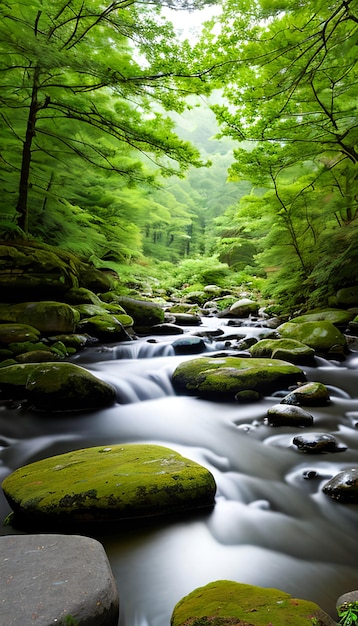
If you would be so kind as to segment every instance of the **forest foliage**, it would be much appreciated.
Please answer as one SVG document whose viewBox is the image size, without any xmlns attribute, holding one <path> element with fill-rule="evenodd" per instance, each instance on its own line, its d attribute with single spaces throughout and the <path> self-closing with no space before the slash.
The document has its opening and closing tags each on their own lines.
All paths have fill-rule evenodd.
<svg viewBox="0 0 358 626">
<path fill-rule="evenodd" d="M 358 8 L 354 0 L 308 0 L 302 4 L 288 0 L 223 0 L 217 3 L 196 0 L 150 3 L 127 0 L 109 2 L 70 0 L 4 1 L 0 7 L 0 128 L 1 238 L 31 237 L 78 253 L 98 266 L 130 265 L 134 274 L 141 267 L 184 280 L 186 269 L 183 259 L 219 270 L 230 269 L 235 283 L 257 276 L 262 278 L 264 296 L 288 308 L 323 303 L 341 286 L 357 283 L 352 267 L 358 260 L 358 144 L 357 77 Z M 182 40 L 162 8 L 197 11 L 206 4 L 216 4 L 215 17 L 204 25 L 201 37 L 196 41 Z"/>
</svg>

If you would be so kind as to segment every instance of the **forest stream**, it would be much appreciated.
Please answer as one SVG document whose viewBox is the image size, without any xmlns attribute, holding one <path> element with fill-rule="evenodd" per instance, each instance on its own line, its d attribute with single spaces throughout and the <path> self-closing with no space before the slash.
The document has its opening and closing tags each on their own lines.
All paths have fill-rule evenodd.
<svg viewBox="0 0 358 626">
<path fill-rule="evenodd" d="M 216 580 L 225 579 L 284 590 L 296 597 L 312 600 L 337 621 L 336 600 L 341 594 L 358 588 L 358 505 L 340 504 L 322 493 L 323 483 L 343 469 L 358 466 L 358 353 L 351 349 L 346 359 L 338 362 L 316 357 L 314 367 L 303 367 L 308 380 L 323 382 L 328 388 L 332 402 L 326 407 L 308 407 L 315 421 L 311 428 L 271 427 L 264 420 L 268 408 L 281 400 L 276 396 L 245 404 L 211 401 L 176 395 L 171 384 L 171 374 L 180 361 L 198 357 L 174 355 L 173 336 L 162 336 L 86 349 L 71 359 L 116 387 L 120 401 L 111 408 L 85 413 L 43 413 L 2 406 L 0 410 L 0 480 L 19 467 L 33 461 L 83 447 L 130 442 L 149 442 L 167 446 L 208 468 L 216 478 L 217 492 L 214 509 L 199 510 L 177 519 L 160 519 L 96 537 L 105 547 L 118 587 L 120 599 L 120 626 L 168 626 L 174 606 L 184 596 L 196 588 Z M 200 331 L 222 329 L 220 339 L 206 339 L 208 352 L 234 353 L 229 338 L 236 330 L 239 336 L 264 337 L 270 330 L 246 321 L 246 325 L 236 329 L 228 325 L 228 319 L 204 318 Z M 304 454 L 291 443 L 296 433 L 309 432 L 332 433 L 347 449 L 338 453 Z M 1 494 L 0 511 L 2 520 L 11 511 L 5 499 Z M 22 533 L 6 526 L 1 526 L 1 535 Z M 185 334 L 196 334 L 198 328 L 185 327 Z"/>
</svg>

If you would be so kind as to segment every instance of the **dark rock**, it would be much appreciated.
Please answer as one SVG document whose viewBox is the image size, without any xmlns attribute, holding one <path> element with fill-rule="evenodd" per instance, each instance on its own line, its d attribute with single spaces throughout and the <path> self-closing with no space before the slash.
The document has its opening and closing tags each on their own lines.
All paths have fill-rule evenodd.
<svg viewBox="0 0 358 626">
<path fill-rule="evenodd" d="M 50 535 L 16 535 L 0 537 L 1 562 L 0 567 L 0 593 L 1 621 L 5 626 L 16 625 L 21 626 L 34 623 L 39 626 L 48 626 L 52 624 L 75 624 L 79 626 L 116 626 L 118 622 L 119 608 L 119 598 L 114 578 L 105 552 L 101 544 L 96 540 L 82 536 L 48 534 Z"/>
<path fill-rule="evenodd" d="M 301 451 L 311 454 L 331 453 L 345 451 L 347 448 L 339 443 L 333 435 L 325 433 L 315 433 L 311 432 L 306 434 L 294 436 L 292 443 Z"/>
<path fill-rule="evenodd" d="M 159 305 L 150 301 L 135 299 L 123 296 L 116 299 L 116 302 L 121 305 L 128 315 L 129 315 L 133 318 L 135 326 L 151 326 L 155 324 L 161 324 L 164 320 L 164 309 Z"/>
<path fill-rule="evenodd" d="M 175 354 L 195 354 L 203 352 L 206 350 L 206 345 L 203 339 L 199 337 L 193 336 L 183 336 L 173 341 L 172 346 L 174 349 Z"/>
<path fill-rule="evenodd" d="M 281 401 L 282 404 L 309 406 L 324 406 L 330 403 L 330 398 L 328 390 L 324 384 L 317 382 L 310 382 L 303 385 L 299 386 L 293 391 L 284 397 Z"/>
<path fill-rule="evenodd" d="M 342 471 L 329 480 L 323 487 L 323 492 L 330 497 L 343 503 L 351 503 L 358 504 L 358 468 L 353 468 Z"/>
<path fill-rule="evenodd" d="M 268 409 L 266 419 L 267 423 L 273 426 L 310 426 L 313 422 L 313 416 L 300 407 L 280 404 L 276 404 Z"/>
</svg>

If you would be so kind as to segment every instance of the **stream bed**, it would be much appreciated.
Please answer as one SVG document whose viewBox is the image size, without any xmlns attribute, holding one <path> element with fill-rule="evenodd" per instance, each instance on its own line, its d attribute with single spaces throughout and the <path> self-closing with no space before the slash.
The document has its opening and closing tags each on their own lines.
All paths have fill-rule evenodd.
<svg viewBox="0 0 358 626">
<path fill-rule="evenodd" d="M 175 356 L 172 346 L 175 337 L 164 336 L 86 349 L 72 360 L 116 387 L 119 402 L 111 408 L 83 413 L 43 413 L 5 406 L 0 406 L 0 481 L 17 467 L 43 458 L 83 447 L 131 442 L 148 442 L 167 446 L 208 468 L 218 484 L 214 509 L 196 511 L 177 519 L 157 519 L 96 537 L 104 545 L 117 583 L 121 604 L 119 626 L 168 626 L 175 603 L 195 588 L 219 579 L 223 579 L 280 589 L 298 597 L 314 601 L 337 621 L 336 600 L 341 594 L 358 588 L 358 505 L 338 503 L 322 493 L 322 485 L 341 470 L 358 466 L 358 352 L 352 350 L 344 361 L 336 362 L 317 357 L 314 367 L 302 367 L 309 380 L 322 382 L 328 386 L 332 402 L 326 407 L 306 407 L 315 419 L 311 428 L 273 427 L 264 423 L 267 408 L 280 401 L 280 397 L 269 397 L 247 404 L 223 403 L 176 395 L 171 384 L 171 374 L 180 362 L 200 355 Z M 233 353 L 234 336 L 263 338 L 270 330 L 253 325 L 229 327 L 226 320 L 205 320 L 199 331 L 221 329 L 220 339 L 206 339 L 206 353 Z M 306 432 L 331 433 L 347 450 L 338 453 L 304 454 L 292 444 L 293 436 Z M 2 493 L 0 497 L 0 520 L 11 511 Z M 0 526 L 0 535 L 22 533 L 7 526 Z M 197 334 L 198 328 L 188 327 L 184 335 Z"/>
</svg>

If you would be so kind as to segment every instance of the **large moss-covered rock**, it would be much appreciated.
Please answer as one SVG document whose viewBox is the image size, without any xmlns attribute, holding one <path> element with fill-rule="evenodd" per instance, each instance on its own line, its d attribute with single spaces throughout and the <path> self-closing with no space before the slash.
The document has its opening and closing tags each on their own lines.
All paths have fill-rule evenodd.
<svg viewBox="0 0 358 626">
<path fill-rule="evenodd" d="M 175 389 L 180 393 L 225 400 L 232 399 L 243 392 L 252 391 L 260 395 L 264 395 L 270 393 L 301 381 L 306 381 L 306 377 L 302 370 L 290 363 L 276 359 L 264 359 L 229 357 L 202 357 L 197 359 L 182 362 L 173 372 L 172 381 Z"/>
<path fill-rule="evenodd" d="M 262 339 L 248 349 L 250 353 L 253 357 L 263 357 L 281 359 L 295 363 L 305 363 L 310 362 L 313 358 L 315 353 L 314 349 L 294 339 Z"/>
<path fill-rule="evenodd" d="M 115 389 L 110 385 L 102 381 L 83 368 L 72 363 L 60 362 L 45 362 L 40 365 L 36 363 L 30 363 L 6 366 L 0 369 L 0 387 L 2 399 L 13 399 L 26 400 L 35 408 L 40 410 L 57 411 L 86 410 L 114 404 L 116 397 Z"/>
<path fill-rule="evenodd" d="M 55 248 L 31 242 L 24 242 L 20 243 L 0 245 L 0 294 L 6 294 L 6 302 L 25 300 L 29 298 L 36 299 L 53 297 L 64 293 L 73 287 L 78 287 L 79 283 L 78 267 L 71 255 L 58 252 Z"/>
<path fill-rule="evenodd" d="M 319 321 L 295 322 L 292 320 L 281 325 L 277 328 L 277 332 L 284 338 L 294 339 L 309 346 L 319 353 L 324 353 L 337 350 L 337 352 L 345 350 L 346 346 L 346 340 L 344 336 L 330 321 L 326 320 Z"/>
<path fill-rule="evenodd" d="M 173 514 L 194 508 L 213 506 L 216 487 L 212 474 L 202 466 L 165 447 L 149 444 L 121 444 L 82 449 L 51 457 L 25 466 L 15 471 L 3 481 L 2 487 L 18 521 L 23 525 L 36 523 L 47 528 L 92 522 L 111 522 L 143 517 Z"/>
<path fill-rule="evenodd" d="M 144 326 L 142 327 L 150 326 L 164 322 L 165 313 L 163 308 L 159 304 L 144 300 L 139 300 L 123 296 L 118 298 L 117 301 L 124 309 L 128 315 L 132 317 L 136 326 Z"/>
<path fill-rule="evenodd" d="M 67 304 L 55 301 L 43 301 L 39 302 L 24 302 L 13 304 L 6 306 L 4 305 L 0 306 L 0 320 L 30 325 L 44 333 L 66 333 L 74 331 L 80 319 L 80 315 L 74 308 Z"/>
<path fill-rule="evenodd" d="M 7 345 L 18 342 L 23 342 L 25 341 L 34 343 L 38 341 L 40 334 L 39 330 L 31 326 L 26 324 L 8 323 L 0 324 L 0 345 Z M 0 319 L 1 317 L 1 306 L 0 308 Z"/>
<path fill-rule="evenodd" d="M 196 589 L 177 603 L 173 611 L 171 619 L 171 626 L 310 626 L 316 624 L 322 626 L 335 626 L 335 622 L 313 602 L 301 599 L 294 598 L 288 593 L 272 588 L 266 588 L 224 580 L 219 580 Z"/>
<path fill-rule="evenodd" d="M 125 314 L 116 316 L 108 313 L 104 313 L 88 318 L 82 319 L 76 329 L 81 333 L 88 333 L 103 341 L 107 341 L 112 342 L 129 340 L 131 338 L 126 329 L 130 329 L 133 323 L 133 319 L 129 316 Z"/>
<path fill-rule="evenodd" d="M 346 307 L 358 307 L 358 285 L 353 285 L 355 286 L 345 287 L 339 290 L 336 295 L 337 299 L 337 303 L 341 306 Z"/>
<path fill-rule="evenodd" d="M 346 327 L 349 321 L 351 321 L 354 317 L 354 313 L 350 311 L 339 309 L 329 308 L 327 309 L 310 311 L 300 316 L 295 317 L 290 320 L 293 323 L 313 322 L 326 320 L 339 327 Z"/>
</svg>

